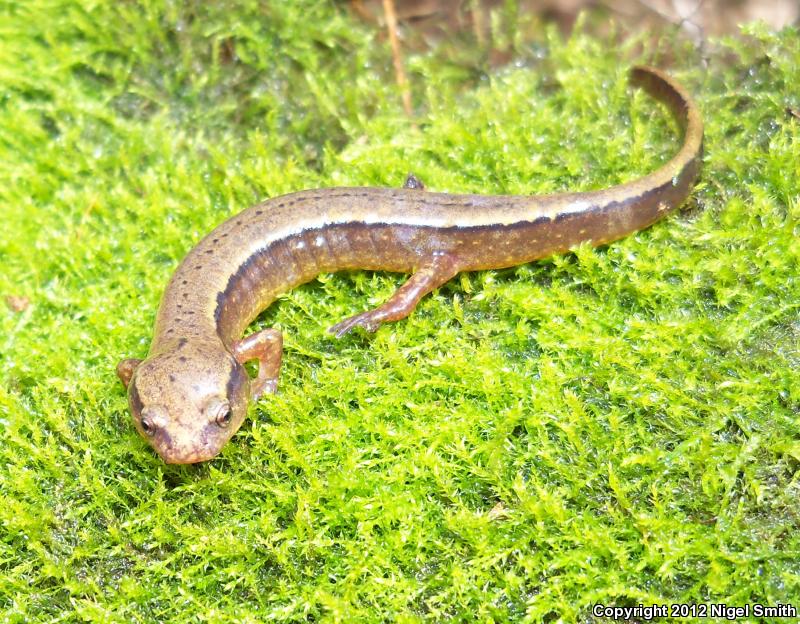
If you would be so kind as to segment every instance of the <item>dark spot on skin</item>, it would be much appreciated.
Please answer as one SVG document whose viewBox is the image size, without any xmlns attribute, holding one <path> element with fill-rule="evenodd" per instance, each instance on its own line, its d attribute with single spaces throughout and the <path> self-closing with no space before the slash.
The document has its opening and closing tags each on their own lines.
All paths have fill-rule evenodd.
<svg viewBox="0 0 800 624">
<path fill-rule="evenodd" d="M 179 359 L 180 362 L 185 363 L 187 361 L 187 357 L 185 356 L 180 356 Z"/>
<path fill-rule="evenodd" d="M 262 210 L 258 210 L 254 213 L 257 215 L 262 215 L 263 213 L 263 211 Z"/>
<path fill-rule="evenodd" d="M 176 381 L 176 378 L 174 374 L 170 374 L 169 377 L 170 381 L 173 383 L 177 382 Z"/>
<path fill-rule="evenodd" d="M 172 328 L 168 329 L 166 333 L 169 334 L 173 334 L 175 330 L 173 329 L 175 328 Z"/>
<path fill-rule="evenodd" d="M 195 266 L 196 271 L 197 270 L 201 270 L 203 268 L 202 265 L 199 264 Z"/>
<path fill-rule="evenodd" d="M 179 349 L 185 346 L 186 345 L 188 341 L 187 338 L 183 337 L 179 339 L 177 348 Z"/>
<path fill-rule="evenodd" d="M 183 293 L 183 295 L 182 295 L 184 299 L 188 299 L 188 293 Z"/>
<path fill-rule="evenodd" d="M 188 280 L 184 279 L 182 282 L 183 285 L 187 285 L 188 284 Z"/>
<path fill-rule="evenodd" d="M 212 242 L 214 243 L 218 243 L 219 242 L 219 238 L 214 238 Z"/>
<path fill-rule="evenodd" d="M 204 252 L 209 255 L 210 255 L 214 253 L 214 251 L 213 249 L 209 249 Z"/>
</svg>

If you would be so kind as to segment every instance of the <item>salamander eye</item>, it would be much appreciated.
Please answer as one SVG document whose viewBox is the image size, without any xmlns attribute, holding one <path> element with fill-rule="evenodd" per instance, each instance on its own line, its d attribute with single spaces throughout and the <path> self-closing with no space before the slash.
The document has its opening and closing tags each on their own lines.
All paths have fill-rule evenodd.
<svg viewBox="0 0 800 624">
<path fill-rule="evenodd" d="M 232 418 L 231 408 L 229 402 L 225 399 L 212 399 L 212 400 L 207 408 L 207 412 L 210 420 L 213 420 L 219 427 L 224 428 L 228 426 L 231 422 Z"/>
<path fill-rule="evenodd" d="M 151 422 L 149 418 L 143 417 L 140 422 L 142 429 L 146 435 L 151 436 L 155 434 L 156 429 L 155 425 Z"/>
<path fill-rule="evenodd" d="M 142 409 L 139 423 L 143 432 L 149 437 L 154 436 L 161 427 L 165 425 L 165 420 L 163 410 L 160 406 L 149 406 Z"/>
<path fill-rule="evenodd" d="M 226 427 L 230 424 L 231 420 L 231 412 L 230 407 L 226 407 L 226 409 L 218 415 L 216 419 L 216 423 L 221 427 Z"/>
</svg>

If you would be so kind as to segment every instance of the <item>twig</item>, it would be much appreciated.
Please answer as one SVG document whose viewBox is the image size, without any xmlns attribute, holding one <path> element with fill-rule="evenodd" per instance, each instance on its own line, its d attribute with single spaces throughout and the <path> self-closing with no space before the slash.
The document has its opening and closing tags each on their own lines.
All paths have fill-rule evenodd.
<svg viewBox="0 0 800 624">
<path fill-rule="evenodd" d="M 486 43 L 486 27 L 485 14 L 480 0 L 473 0 L 472 7 L 472 14 L 473 30 L 479 46 L 484 49 Z"/>
<path fill-rule="evenodd" d="M 397 84 L 401 91 L 401 95 L 404 109 L 407 115 L 411 118 L 412 112 L 411 93 L 403 63 L 399 40 L 397 34 L 397 19 L 395 9 L 394 0 L 383 0 L 383 7 L 390 41 Z"/>
</svg>

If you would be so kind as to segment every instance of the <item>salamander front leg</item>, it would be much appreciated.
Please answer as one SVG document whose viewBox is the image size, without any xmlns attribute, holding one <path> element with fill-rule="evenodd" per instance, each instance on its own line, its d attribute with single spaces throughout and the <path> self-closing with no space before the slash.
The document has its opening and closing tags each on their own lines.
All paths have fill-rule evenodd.
<svg viewBox="0 0 800 624">
<path fill-rule="evenodd" d="M 265 393 L 272 393 L 276 391 L 282 356 L 282 333 L 275 329 L 265 329 L 250 335 L 238 342 L 234 346 L 233 353 L 238 362 L 242 364 L 255 359 L 259 360 L 258 374 L 251 384 L 251 392 L 253 401 Z"/>
<path fill-rule="evenodd" d="M 381 306 L 346 319 L 329 328 L 329 332 L 341 337 L 359 325 L 369 332 L 375 332 L 382 323 L 406 318 L 414 309 L 422 297 L 447 282 L 459 272 L 455 260 L 452 256 L 441 254 L 435 256 L 430 264 L 419 269 Z"/>
<path fill-rule="evenodd" d="M 134 371 L 143 360 L 136 358 L 130 358 L 120 361 L 116 369 L 116 371 L 118 376 L 126 388 L 128 387 L 133 376 Z"/>
</svg>

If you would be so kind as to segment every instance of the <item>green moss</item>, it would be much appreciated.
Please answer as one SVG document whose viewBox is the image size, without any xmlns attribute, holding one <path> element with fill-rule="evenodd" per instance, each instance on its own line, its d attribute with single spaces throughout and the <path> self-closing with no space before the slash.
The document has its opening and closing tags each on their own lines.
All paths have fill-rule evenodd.
<svg viewBox="0 0 800 624">
<path fill-rule="evenodd" d="M 495 40 L 524 67 L 488 71 L 483 50 L 451 44 L 408 56 L 418 128 L 402 115 L 385 46 L 374 33 L 328 2 L 108 3 L 34 0 L 0 5 L 0 294 L 28 297 L 25 311 L 0 310 L 0 618 L 4 621 L 521 621 L 586 621 L 592 604 L 800 602 L 800 555 L 797 472 L 800 465 L 798 170 L 800 124 L 784 110 L 800 107 L 800 40 L 795 30 L 776 35 L 750 26 L 741 38 L 715 42 L 705 70 L 698 54 L 674 37 L 623 42 L 578 33 L 567 41 L 516 14 L 512 1 L 494 19 Z M 264 398 L 218 460 L 194 467 L 164 466 L 134 432 L 113 368 L 119 358 L 145 354 L 159 295 L 181 256 L 214 224 L 258 199 L 306 187 L 346 184 L 399 186 L 412 169 L 434 190 L 531 193 L 602 187 L 636 177 L 665 161 L 677 145 L 670 121 L 651 99 L 626 88 L 626 67 L 636 61 L 665 65 L 698 97 L 707 122 L 704 176 L 684 212 L 620 242 L 508 270 L 461 276 L 425 300 L 408 320 L 339 341 L 324 332 L 330 324 L 387 298 L 403 276 L 361 272 L 325 277 L 289 293 L 257 322 L 282 328 L 287 342 L 279 395 Z"/>
</svg>

